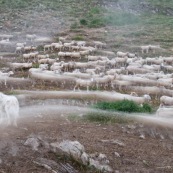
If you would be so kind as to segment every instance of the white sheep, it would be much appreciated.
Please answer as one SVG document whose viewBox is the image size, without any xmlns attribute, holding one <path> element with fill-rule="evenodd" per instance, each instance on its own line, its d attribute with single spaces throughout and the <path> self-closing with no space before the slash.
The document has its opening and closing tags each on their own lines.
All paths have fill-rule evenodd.
<svg viewBox="0 0 173 173">
<path fill-rule="evenodd" d="M 157 49 L 161 49 L 160 45 L 150 45 L 150 49 L 153 51 L 154 54 Z"/>
<path fill-rule="evenodd" d="M 138 56 L 137 55 L 136 53 L 128 53 L 128 57 L 130 58 L 134 58 Z"/>
<path fill-rule="evenodd" d="M 59 37 L 59 42 L 65 42 L 65 40 L 69 37 L 67 36 L 65 37 Z"/>
<path fill-rule="evenodd" d="M 17 69 L 25 69 L 32 68 L 32 63 L 10 63 L 10 67 L 14 70 L 13 71 Z"/>
<path fill-rule="evenodd" d="M 48 63 L 48 58 L 44 59 L 39 59 L 38 62 L 40 64 L 44 64 Z"/>
<path fill-rule="evenodd" d="M 66 55 L 66 53 L 64 52 L 58 52 L 58 57 L 63 57 L 63 59 Z"/>
<path fill-rule="evenodd" d="M 86 43 L 85 41 L 80 41 L 76 42 L 77 46 L 82 47 L 83 47 L 87 44 Z"/>
<path fill-rule="evenodd" d="M 26 43 L 26 42 L 22 43 L 16 43 L 16 47 L 25 47 Z"/>
<path fill-rule="evenodd" d="M 49 54 L 44 54 L 46 55 L 37 55 L 37 58 L 40 59 L 44 59 L 49 58 Z"/>
<path fill-rule="evenodd" d="M 75 44 L 75 41 L 73 41 L 69 43 L 64 43 L 64 49 L 67 48 L 65 49 L 71 50 L 71 46 Z"/>
<path fill-rule="evenodd" d="M 81 60 L 81 56 L 80 52 L 73 52 L 69 54 L 71 58 L 80 58 Z"/>
<path fill-rule="evenodd" d="M 88 80 L 77 79 L 76 82 L 76 84 L 74 88 L 74 92 L 77 86 L 78 89 L 78 91 L 80 87 L 86 87 L 87 89 L 87 93 L 89 91 L 89 87 L 93 86 L 95 83 L 94 79 L 92 78 Z"/>
<path fill-rule="evenodd" d="M 3 34 L 4 35 L 0 35 L 0 38 L 3 40 L 9 40 L 15 36 L 11 35 Z"/>
<path fill-rule="evenodd" d="M 37 48 L 34 46 L 27 46 L 23 48 L 25 52 L 35 51 Z"/>
<path fill-rule="evenodd" d="M 31 42 L 35 40 L 36 39 L 36 35 L 34 34 L 27 34 L 26 37 L 26 41 L 31 41 Z"/>
<path fill-rule="evenodd" d="M 16 97 L 14 96 L 8 96 L 2 93 L 0 93 L 0 111 L 1 121 L 3 118 L 7 118 L 7 125 L 13 125 L 17 127 L 17 119 L 19 116 L 19 103 Z"/>
<path fill-rule="evenodd" d="M 163 96 L 161 96 L 160 99 L 160 104 L 171 106 L 173 105 L 173 97 Z"/>
<path fill-rule="evenodd" d="M 30 53 L 26 54 L 21 55 L 23 56 L 23 60 L 28 59 L 31 57 Z"/>
<path fill-rule="evenodd" d="M 48 70 L 48 64 L 40 64 L 39 67 L 42 71 L 44 70 Z"/>
<path fill-rule="evenodd" d="M 4 77 L 5 81 L 5 87 L 6 85 L 6 80 L 9 76 L 14 74 L 14 72 L 12 71 L 7 72 L 9 73 L 4 73 L 0 71 L 0 77 Z"/>
<path fill-rule="evenodd" d="M 118 51 L 117 54 L 118 57 L 123 57 L 121 58 L 128 57 L 129 53 L 127 51 L 126 53 Z"/>
<path fill-rule="evenodd" d="M 86 56 L 90 54 L 90 51 L 88 50 L 84 50 L 86 51 L 82 51 L 78 52 L 81 54 L 79 55 Z"/>
<path fill-rule="evenodd" d="M 106 43 L 103 43 L 99 41 L 93 41 L 93 42 L 95 46 L 95 48 L 101 48 L 102 50 L 103 46 L 106 46 Z"/>
<path fill-rule="evenodd" d="M 21 54 L 23 52 L 24 48 L 25 47 L 16 47 L 15 53 L 18 54 L 18 53 Z"/>
<path fill-rule="evenodd" d="M 46 44 L 48 45 L 44 45 L 44 52 L 47 51 L 51 51 L 52 45 L 50 44 Z"/>
<path fill-rule="evenodd" d="M 147 53 L 149 53 L 150 45 L 146 45 L 148 46 L 140 46 L 142 53 L 142 54 L 146 52 Z"/>
</svg>

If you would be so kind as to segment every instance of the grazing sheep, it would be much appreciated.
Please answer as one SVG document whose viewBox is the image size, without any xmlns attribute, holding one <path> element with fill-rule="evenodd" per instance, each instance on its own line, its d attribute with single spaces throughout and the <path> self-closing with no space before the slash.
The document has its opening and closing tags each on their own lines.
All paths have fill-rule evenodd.
<svg viewBox="0 0 173 173">
<path fill-rule="evenodd" d="M 77 46 L 82 47 L 83 47 L 87 44 L 86 43 L 85 41 L 80 41 L 76 42 Z"/>
<path fill-rule="evenodd" d="M 24 47 L 16 47 L 15 53 L 18 54 L 22 54 L 24 50 Z"/>
<path fill-rule="evenodd" d="M 19 103 L 16 97 L 14 96 L 8 96 L 2 93 L 0 93 L 0 111 L 1 121 L 3 118 L 7 118 L 7 125 L 13 125 L 17 127 L 17 119 L 19 116 Z"/>
<path fill-rule="evenodd" d="M 62 70 L 63 66 L 61 65 L 55 65 L 53 64 L 50 68 L 51 72 L 52 71 Z"/>
<path fill-rule="evenodd" d="M 129 53 L 128 52 L 126 53 L 118 51 L 117 54 L 118 57 L 123 57 L 121 58 L 128 57 Z"/>
<path fill-rule="evenodd" d="M 130 58 L 134 58 L 138 56 L 137 55 L 136 53 L 128 53 L 128 57 Z"/>
<path fill-rule="evenodd" d="M 149 53 L 150 45 L 146 46 L 141 46 L 140 49 L 141 47 L 142 54 L 146 52 L 147 53 Z"/>
<path fill-rule="evenodd" d="M 48 70 L 48 66 L 49 68 L 48 64 L 40 64 L 39 66 L 39 70 L 40 68 L 43 72 L 43 70 Z"/>
<path fill-rule="evenodd" d="M 61 51 L 63 47 L 62 43 L 58 43 L 60 44 L 56 44 L 54 49 L 58 51 Z"/>
<path fill-rule="evenodd" d="M 0 35 L 1 40 L 9 40 L 14 37 L 13 35 L 9 35 L 3 34 L 4 35 Z"/>
<path fill-rule="evenodd" d="M 99 77 L 94 78 L 94 80 L 96 84 L 97 89 L 100 87 L 98 86 L 103 86 L 105 90 L 106 88 L 107 87 L 108 87 L 111 82 L 111 86 L 112 84 L 112 82 L 115 78 L 115 76 L 109 75 L 105 75 L 107 76 Z"/>
<path fill-rule="evenodd" d="M 48 63 L 48 58 L 44 59 L 39 59 L 38 62 L 40 64 L 44 64 Z"/>
<path fill-rule="evenodd" d="M 31 55 L 30 56 L 30 52 L 29 54 L 23 54 L 22 57 L 23 55 L 23 59 L 29 59 Z"/>
<path fill-rule="evenodd" d="M 25 52 L 35 51 L 37 48 L 33 46 L 27 46 L 23 48 Z"/>
<path fill-rule="evenodd" d="M 88 56 L 87 59 L 88 57 L 88 61 L 95 61 L 100 60 L 100 56 Z"/>
<path fill-rule="evenodd" d="M 10 66 L 13 70 L 14 71 L 17 69 L 27 69 L 32 68 L 32 63 L 10 63 Z"/>
<path fill-rule="evenodd" d="M 8 46 L 12 46 L 12 42 L 11 42 L 8 40 L 1 40 L 0 43 L 0 45 L 5 47 Z"/>
<path fill-rule="evenodd" d="M 103 43 L 99 41 L 93 41 L 93 42 L 95 46 L 95 48 L 101 48 L 102 50 L 103 46 L 106 46 L 106 43 Z"/>
<path fill-rule="evenodd" d="M 44 45 L 44 52 L 47 51 L 51 51 L 52 45 L 50 44 L 48 45 Z"/>
<path fill-rule="evenodd" d="M 26 42 L 22 43 L 16 43 L 16 47 L 25 47 L 26 43 Z"/>
<path fill-rule="evenodd" d="M 75 44 L 75 41 L 73 41 L 69 43 L 64 43 L 64 50 L 65 48 L 68 49 L 70 51 L 71 50 L 71 46 Z"/>
<path fill-rule="evenodd" d="M 78 91 L 80 87 L 86 87 L 87 89 L 87 93 L 89 91 L 89 87 L 93 86 L 95 83 L 94 79 L 92 77 L 90 80 L 86 80 L 78 79 L 76 80 L 76 84 L 74 88 L 74 92 L 77 86 L 78 89 Z"/>
<path fill-rule="evenodd" d="M 80 58 L 81 60 L 81 56 L 80 52 L 72 52 L 70 55 L 71 58 Z"/>
<path fill-rule="evenodd" d="M 154 51 L 153 52 L 154 54 L 157 49 L 161 49 L 160 45 L 150 45 L 150 50 Z"/>
<path fill-rule="evenodd" d="M 37 55 L 37 58 L 40 59 L 44 59 L 49 58 L 49 54 L 44 54 L 46 55 Z"/>
<path fill-rule="evenodd" d="M 69 37 L 67 36 L 65 37 L 59 37 L 59 42 L 65 42 L 65 40 Z"/>
<path fill-rule="evenodd" d="M 5 87 L 6 85 L 6 80 L 9 76 L 14 74 L 13 71 L 9 71 L 8 73 L 4 73 L 0 71 L 0 77 L 4 77 L 5 79 Z"/>
<path fill-rule="evenodd" d="M 26 41 L 31 41 L 31 42 L 35 40 L 36 39 L 36 35 L 34 34 L 27 34 L 26 37 Z"/>
<path fill-rule="evenodd" d="M 91 52 L 97 51 L 96 50 L 96 48 L 90 46 L 88 47 L 83 46 L 85 47 L 80 47 L 81 52 L 82 51 L 89 50 Z"/>
<path fill-rule="evenodd" d="M 173 78 L 161 78 L 157 80 L 157 86 L 162 86 L 171 88 L 173 85 Z"/>
<path fill-rule="evenodd" d="M 133 96 L 138 97 L 138 94 L 135 92 L 131 92 L 130 95 Z"/>
<path fill-rule="evenodd" d="M 71 50 L 74 51 L 79 51 L 81 48 L 78 46 L 71 46 Z M 85 51 L 84 49 L 83 51 Z"/>
<path fill-rule="evenodd" d="M 161 96 L 160 99 L 160 104 L 167 105 L 168 106 L 172 106 L 173 104 L 173 97 L 163 96 Z"/>
<path fill-rule="evenodd" d="M 90 51 L 88 50 L 84 50 L 86 51 L 82 51 L 78 52 L 81 54 L 79 55 L 86 56 L 90 54 Z"/>
</svg>

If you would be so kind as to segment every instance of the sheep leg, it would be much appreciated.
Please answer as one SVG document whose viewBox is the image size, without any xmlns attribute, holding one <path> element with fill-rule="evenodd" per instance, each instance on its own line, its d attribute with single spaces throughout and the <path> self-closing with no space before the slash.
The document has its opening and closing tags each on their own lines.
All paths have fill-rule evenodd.
<svg viewBox="0 0 173 173">
<path fill-rule="evenodd" d="M 77 84 L 76 84 L 73 90 L 75 91 L 77 86 Z"/>
<path fill-rule="evenodd" d="M 7 89 L 6 79 L 5 77 L 4 83 Z"/>
<path fill-rule="evenodd" d="M 98 86 L 98 82 L 96 85 L 98 91 L 99 84 Z"/>
<path fill-rule="evenodd" d="M 11 123 L 10 116 L 8 112 L 8 109 L 5 105 L 5 110 L 7 117 L 7 125 L 10 125 Z"/>
<path fill-rule="evenodd" d="M 87 92 L 89 92 L 89 86 L 87 86 Z"/>
</svg>

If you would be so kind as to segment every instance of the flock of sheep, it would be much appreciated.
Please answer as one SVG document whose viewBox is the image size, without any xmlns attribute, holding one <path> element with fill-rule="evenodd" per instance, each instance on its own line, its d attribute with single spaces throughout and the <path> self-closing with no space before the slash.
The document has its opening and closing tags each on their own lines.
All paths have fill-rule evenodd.
<svg viewBox="0 0 173 173">
<path fill-rule="evenodd" d="M 121 94 L 121 99 L 125 99 L 132 98 L 138 102 L 138 98 L 144 98 L 142 103 L 151 101 L 151 96 L 156 98 L 160 97 L 160 105 L 173 105 L 172 91 L 173 83 L 173 57 L 168 57 L 142 58 L 135 53 L 123 52 L 118 51 L 116 54 L 102 49 L 108 46 L 104 43 L 99 41 L 94 41 L 90 43 L 83 41 L 79 41 L 69 40 L 68 37 L 59 37 L 59 41 L 43 45 L 43 50 L 39 51 L 37 46 L 33 46 L 33 44 L 38 37 L 34 34 L 27 34 L 25 42 L 19 42 L 15 44 L 15 54 L 19 57 L 21 57 L 21 62 L 9 63 L 10 71 L 5 73 L 0 71 L 0 77 L 4 75 L 5 76 L 5 85 L 7 85 L 6 78 L 11 78 L 9 76 L 14 74 L 16 70 L 28 70 L 28 74 L 34 85 L 36 80 L 47 81 L 61 83 L 63 88 L 64 88 L 66 84 L 73 87 L 74 92 L 78 87 L 78 90 L 82 89 L 88 92 L 92 89 L 101 90 L 107 92 L 111 90 L 112 91 L 126 92 L 130 94 Z M 147 53 L 151 50 L 154 53 L 161 46 L 152 45 L 140 46 L 142 54 Z M 7 46 L 11 45 L 12 35 L 0 35 L 1 38 L 0 45 Z M 38 69 L 33 67 L 38 64 Z"/>
</svg>

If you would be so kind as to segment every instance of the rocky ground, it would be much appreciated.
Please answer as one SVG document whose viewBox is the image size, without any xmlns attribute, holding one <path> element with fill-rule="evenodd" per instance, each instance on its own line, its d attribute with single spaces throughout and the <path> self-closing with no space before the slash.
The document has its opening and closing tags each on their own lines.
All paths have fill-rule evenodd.
<svg viewBox="0 0 173 173">
<path fill-rule="evenodd" d="M 68 163 L 73 167 L 73 172 L 96 172 L 98 172 L 88 167 L 82 167 L 80 164 L 58 152 L 53 154 L 50 144 L 56 142 L 61 142 L 64 140 L 79 141 L 84 146 L 87 153 L 101 153 L 106 154 L 107 158 L 110 162 L 109 164 L 116 173 L 139 172 L 154 172 L 160 173 L 165 172 L 172 172 L 173 168 L 171 164 L 173 160 L 172 155 L 173 146 L 171 130 L 154 126 L 143 125 L 138 123 L 122 124 L 106 124 L 90 122 L 78 119 L 71 118 L 67 118 L 68 113 L 65 111 L 59 111 L 59 113 L 51 112 L 47 114 L 40 115 L 33 111 L 25 111 L 30 110 L 29 107 L 22 113 L 23 117 L 20 118 L 18 122 L 18 128 L 10 127 L 1 127 L 0 134 L 1 141 L 0 142 L 0 172 L 6 173 L 33 172 L 51 172 L 46 167 L 38 165 L 36 162 L 41 163 L 40 159 L 42 158 L 47 159 L 46 162 L 50 167 L 54 167 L 48 162 L 54 161 L 59 164 L 61 163 L 64 165 Z M 25 142 L 29 139 L 33 139 L 34 140 L 30 143 Z M 73 113 L 76 108 L 77 107 L 71 107 Z M 66 172 L 70 172 L 67 168 Z"/>
</svg>

